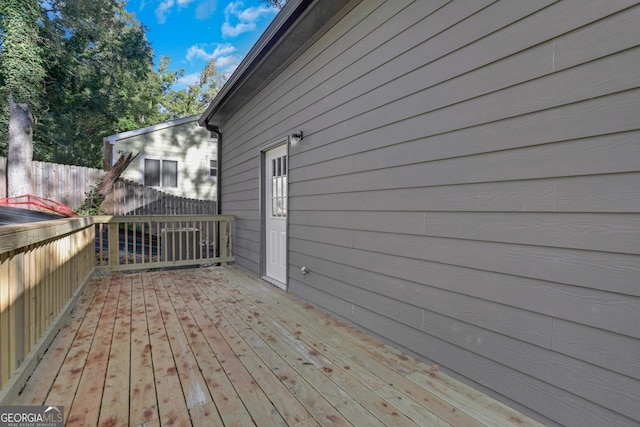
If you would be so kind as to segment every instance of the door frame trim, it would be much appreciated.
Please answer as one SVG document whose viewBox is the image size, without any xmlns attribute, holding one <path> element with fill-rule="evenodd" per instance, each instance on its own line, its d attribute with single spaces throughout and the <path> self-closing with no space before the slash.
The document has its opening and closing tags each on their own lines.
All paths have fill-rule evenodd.
<svg viewBox="0 0 640 427">
<path fill-rule="evenodd" d="M 289 245 L 288 196 L 289 178 L 287 181 L 287 214 L 285 228 L 287 249 L 285 255 L 286 270 L 287 270 L 284 283 L 266 275 L 267 262 L 266 257 L 267 248 L 266 235 L 266 185 L 265 181 L 266 163 L 266 153 L 271 150 L 280 147 L 284 145 L 286 149 L 287 161 L 287 178 L 288 178 L 290 169 L 289 150 L 289 137 L 285 136 L 271 142 L 260 147 L 260 170 L 259 189 L 260 199 L 259 206 L 260 228 L 260 270 L 261 278 L 287 291 L 288 291 L 288 271 L 289 261 L 288 257 L 289 253 L 288 249 Z"/>
</svg>

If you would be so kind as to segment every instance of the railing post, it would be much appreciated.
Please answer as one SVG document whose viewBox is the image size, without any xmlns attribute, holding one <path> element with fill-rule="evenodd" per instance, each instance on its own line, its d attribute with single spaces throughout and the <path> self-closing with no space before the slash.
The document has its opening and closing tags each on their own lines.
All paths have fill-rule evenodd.
<svg viewBox="0 0 640 427">
<path fill-rule="evenodd" d="M 112 222 L 108 224 L 108 257 L 109 261 L 108 264 L 110 267 L 119 265 L 119 223 Z M 115 271 L 112 271 L 112 274 L 115 274 Z"/>
<path fill-rule="evenodd" d="M 220 233 L 217 235 L 220 240 L 219 246 L 220 250 L 220 258 L 225 258 L 228 256 L 227 251 L 227 245 L 229 241 L 229 237 L 227 233 L 227 221 L 220 221 Z M 226 261 L 219 264 L 225 266 L 227 265 Z"/>
<path fill-rule="evenodd" d="M 220 254 L 221 258 L 226 258 L 229 256 L 228 251 L 229 235 L 228 226 L 229 222 L 226 220 L 220 222 L 220 226 L 221 230 L 219 235 L 221 240 L 220 245 Z M 227 261 L 221 263 L 222 266 L 227 266 Z"/>
</svg>

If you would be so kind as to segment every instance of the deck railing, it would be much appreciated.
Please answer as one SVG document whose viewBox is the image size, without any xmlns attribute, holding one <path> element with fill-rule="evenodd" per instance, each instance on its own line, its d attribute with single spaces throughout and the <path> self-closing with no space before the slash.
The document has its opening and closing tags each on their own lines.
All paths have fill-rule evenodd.
<svg viewBox="0 0 640 427">
<path fill-rule="evenodd" d="M 97 229 L 97 271 L 115 271 L 221 263 L 233 261 L 231 243 L 234 221 L 234 216 L 225 215 L 174 215 L 168 216 L 147 215 L 143 216 L 94 216 Z"/>
<path fill-rule="evenodd" d="M 180 215 L 176 216 L 100 216 L 85 218 L 64 219 L 0 227 L 0 402 L 10 401 L 11 395 L 17 393 L 66 319 L 75 299 L 94 273 L 107 271 L 114 274 L 118 271 L 233 262 L 234 258 L 231 245 L 234 217 L 222 215 Z"/>
<path fill-rule="evenodd" d="M 77 292 L 89 278 L 95 265 L 94 256 L 94 227 L 91 218 L 65 219 L 0 227 L 0 383 L 3 388 L 19 367 L 24 368 L 23 363 L 31 351 L 63 321 L 60 316 L 71 303 Z"/>
</svg>

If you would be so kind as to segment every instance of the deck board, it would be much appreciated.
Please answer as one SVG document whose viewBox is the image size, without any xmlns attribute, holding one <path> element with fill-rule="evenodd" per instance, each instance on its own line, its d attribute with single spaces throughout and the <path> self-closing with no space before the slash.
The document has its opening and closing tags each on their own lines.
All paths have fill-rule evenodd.
<svg viewBox="0 0 640 427">
<path fill-rule="evenodd" d="M 129 425 L 129 395 L 131 360 L 131 330 L 132 318 L 131 311 L 132 307 L 131 296 L 132 276 L 120 276 L 121 281 L 119 297 L 117 303 L 117 311 L 114 325 L 113 336 L 106 375 L 102 400 L 110 409 L 99 412 L 99 425 Z"/>
<path fill-rule="evenodd" d="M 50 390 L 43 403 L 55 401 L 55 405 L 64 406 L 66 411 L 65 416 L 68 420 L 69 410 L 74 402 L 78 387 L 85 369 L 93 340 L 96 334 L 102 312 L 110 286 L 110 282 L 100 277 L 98 286 L 94 287 L 95 295 L 86 313 L 71 345 L 60 367 L 53 365 L 48 369 L 59 373 L 53 380 Z M 37 379 L 38 384 L 48 390 L 49 384 Z M 47 363 L 49 351 L 40 363 Z M 37 378 L 33 375 L 29 382 L 33 382 Z"/>
<path fill-rule="evenodd" d="M 75 396 L 94 396 L 103 393 L 110 353 L 114 338 L 113 334 L 118 301 L 120 296 L 122 277 L 116 277 L 111 281 L 101 313 L 95 313 L 98 317 L 96 328 L 84 366 L 77 368 L 82 371 Z M 90 399 L 74 399 L 68 414 L 68 420 L 70 424 L 87 425 L 98 425 L 100 406 L 95 405 Z"/>
<path fill-rule="evenodd" d="M 94 278 L 86 289 L 69 321 L 60 332 L 15 403 L 64 405 L 67 425 L 144 426 L 252 426 L 383 425 L 482 426 L 539 426 L 534 421 L 427 365 L 349 326 L 307 303 L 264 282 L 236 267 L 205 267 Z"/>
<path fill-rule="evenodd" d="M 154 420 L 159 420 L 151 353 L 151 346 L 149 338 L 146 308 L 147 308 L 144 296 L 142 275 L 132 275 L 131 287 L 132 299 L 130 342 L 131 347 L 130 352 L 130 376 L 129 380 L 130 402 L 128 418 L 131 425 L 151 425 Z"/>
</svg>

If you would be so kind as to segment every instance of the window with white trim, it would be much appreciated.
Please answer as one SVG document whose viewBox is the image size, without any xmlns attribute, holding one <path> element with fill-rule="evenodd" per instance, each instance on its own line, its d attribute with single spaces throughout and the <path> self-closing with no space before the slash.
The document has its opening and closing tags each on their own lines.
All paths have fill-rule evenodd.
<svg viewBox="0 0 640 427">
<path fill-rule="evenodd" d="M 209 173 L 208 175 L 210 180 L 217 180 L 218 173 L 217 160 L 215 159 L 209 159 Z"/>
<path fill-rule="evenodd" d="M 169 187 L 174 188 L 178 187 L 178 160 L 173 160 L 163 159 L 145 158 L 143 161 L 143 182 L 145 186 L 158 187 Z"/>
</svg>

